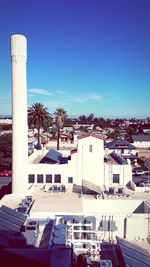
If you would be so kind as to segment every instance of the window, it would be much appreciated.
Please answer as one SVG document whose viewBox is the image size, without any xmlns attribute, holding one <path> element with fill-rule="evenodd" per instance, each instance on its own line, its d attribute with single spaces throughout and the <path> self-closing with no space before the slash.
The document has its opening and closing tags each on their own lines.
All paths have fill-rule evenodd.
<svg viewBox="0 0 150 267">
<path fill-rule="evenodd" d="M 28 179 L 29 184 L 30 183 L 34 183 L 35 181 L 35 175 L 33 174 L 29 174 Z"/>
<path fill-rule="evenodd" d="M 43 183 L 43 175 L 42 174 L 38 174 L 37 177 L 37 183 Z"/>
<path fill-rule="evenodd" d="M 93 146 L 91 145 L 89 145 L 89 152 L 92 152 L 93 150 Z"/>
<path fill-rule="evenodd" d="M 47 174 L 46 177 L 46 183 L 52 183 L 52 175 Z"/>
<path fill-rule="evenodd" d="M 57 183 L 61 183 L 61 175 L 59 174 L 55 174 L 54 178 L 54 182 Z"/>
<path fill-rule="evenodd" d="M 113 174 L 113 183 L 119 183 L 119 179 L 120 177 L 119 176 L 121 175 L 117 174 Z"/>
<path fill-rule="evenodd" d="M 68 177 L 68 183 L 73 183 L 73 177 Z"/>
</svg>

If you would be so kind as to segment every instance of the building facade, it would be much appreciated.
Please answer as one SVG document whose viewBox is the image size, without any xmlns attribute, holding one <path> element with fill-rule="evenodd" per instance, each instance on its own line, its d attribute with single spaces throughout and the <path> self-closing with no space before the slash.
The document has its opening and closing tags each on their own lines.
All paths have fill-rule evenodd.
<svg viewBox="0 0 150 267">
<path fill-rule="evenodd" d="M 119 161 L 111 157 L 105 159 L 104 141 L 95 134 L 91 133 L 83 135 L 78 138 L 77 149 L 70 151 L 62 151 L 58 152 L 56 151 L 50 152 L 50 156 L 49 160 L 42 160 L 47 158 L 48 150 L 44 149 L 40 151 L 35 151 L 29 158 L 28 170 L 29 180 L 28 179 L 29 184 L 36 183 L 42 183 L 59 184 L 63 184 L 69 187 L 73 186 L 74 184 L 82 186 L 83 182 L 86 181 L 87 183 L 95 185 L 100 187 L 107 186 L 124 186 L 132 179 L 132 175 L 131 166 L 126 160 Z M 62 157 L 60 161 L 56 158 Z"/>
</svg>

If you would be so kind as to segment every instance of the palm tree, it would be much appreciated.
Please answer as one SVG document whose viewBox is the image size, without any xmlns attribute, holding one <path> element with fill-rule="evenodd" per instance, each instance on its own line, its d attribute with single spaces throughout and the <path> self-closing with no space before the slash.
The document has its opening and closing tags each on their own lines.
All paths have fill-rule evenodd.
<svg viewBox="0 0 150 267">
<path fill-rule="evenodd" d="M 38 133 L 38 140 L 37 149 L 41 149 L 40 136 L 40 129 L 46 126 L 48 127 L 51 123 L 51 114 L 47 111 L 48 109 L 47 107 L 43 107 L 45 106 L 41 103 L 35 103 L 30 107 L 28 109 L 28 122 L 29 126 L 36 128 Z"/>
<path fill-rule="evenodd" d="M 67 113 L 63 108 L 60 108 L 56 109 L 55 113 L 54 111 L 56 125 L 57 127 L 57 150 L 59 150 L 59 145 L 60 133 L 60 129 L 63 127 L 65 118 L 67 117 Z"/>
</svg>

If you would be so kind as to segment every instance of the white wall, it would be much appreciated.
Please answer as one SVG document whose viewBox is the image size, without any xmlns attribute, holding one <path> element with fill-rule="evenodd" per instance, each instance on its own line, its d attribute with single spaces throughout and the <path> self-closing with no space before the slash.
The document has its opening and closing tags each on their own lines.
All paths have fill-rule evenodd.
<svg viewBox="0 0 150 267">
<path fill-rule="evenodd" d="M 127 218 L 127 233 L 126 238 L 128 239 L 132 239 L 132 240 L 136 239 L 137 240 L 142 239 L 148 237 L 148 215 L 146 214 L 133 214 Z"/>
<path fill-rule="evenodd" d="M 110 215 L 98 217 L 97 224 L 101 222 L 102 220 L 111 221 L 113 220 L 115 223 L 116 229 L 113 231 L 100 231 L 99 234 L 103 240 L 104 239 L 106 241 L 110 239 L 115 241 L 116 237 L 117 236 L 131 240 L 135 240 L 146 239 L 148 235 L 148 229 L 147 214 L 136 214 L 126 215 L 128 216 L 121 214 L 115 214 L 112 216 L 108 216 Z"/>
<path fill-rule="evenodd" d="M 78 140 L 78 152 L 77 161 L 78 171 L 77 169 L 78 176 L 78 180 L 83 179 L 97 185 L 103 185 L 104 183 L 104 144 L 103 140 L 91 136 Z M 92 147 L 92 152 L 89 151 L 90 147 L 91 145 Z"/>
<path fill-rule="evenodd" d="M 105 163 L 105 175 L 104 182 L 105 180 L 105 185 L 110 186 L 117 186 L 115 185 L 125 186 L 131 179 L 132 181 L 132 174 L 131 165 L 129 164 L 124 165 L 112 164 Z M 115 183 L 113 183 L 113 174 L 119 174 L 119 184 Z"/>
<path fill-rule="evenodd" d="M 143 208 L 143 213 L 132 213 L 144 202 L 141 200 L 119 200 L 119 201 L 114 199 L 110 200 L 101 200 L 99 201 L 87 199 L 83 199 L 83 213 L 86 214 L 95 215 L 96 217 L 96 226 L 98 230 L 101 221 L 112 221 L 112 219 L 115 223 L 116 229 L 113 231 L 104 231 L 102 230 L 98 232 L 98 234 L 102 239 L 107 240 L 112 239 L 110 240 L 115 240 L 116 236 L 123 237 L 124 237 L 126 233 L 126 238 L 129 239 L 133 240 L 138 238 L 138 237 L 142 238 L 146 238 L 148 233 L 148 215 L 146 212 L 146 208 Z M 126 225 L 125 223 L 125 218 L 127 221 Z M 125 224 L 126 226 L 126 231 L 125 228 Z"/>
<path fill-rule="evenodd" d="M 33 154 L 29 157 L 28 172 L 30 174 L 43 174 L 44 178 L 44 184 L 45 180 L 46 174 L 53 174 L 53 183 L 54 181 L 54 174 L 61 174 L 61 183 L 68 185 L 68 177 L 73 177 L 73 183 L 78 185 L 82 185 L 82 180 L 89 182 L 98 186 L 104 186 L 102 185 L 112 186 L 116 186 L 118 185 L 125 186 L 132 178 L 131 164 L 121 165 L 110 163 L 111 164 L 104 163 L 104 144 L 103 140 L 92 136 L 87 136 L 89 137 L 83 138 L 78 140 L 77 152 L 71 154 L 71 160 L 68 161 L 68 164 L 44 164 L 38 163 L 47 152 L 46 148 Z M 120 174 L 119 184 L 113 182 L 113 174 Z M 92 152 L 89 151 L 91 145 Z"/>
<path fill-rule="evenodd" d="M 133 144 L 135 147 L 140 148 L 149 148 L 150 146 L 150 141 L 145 142 L 143 141 L 139 142 L 141 141 L 134 141 Z"/>
<path fill-rule="evenodd" d="M 98 217 L 98 214 L 103 214 L 105 215 L 110 214 L 114 215 L 115 214 L 124 214 L 124 215 L 133 213 L 136 208 L 144 201 L 140 199 L 138 200 L 133 199 L 135 200 L 125 199 L 107 199 L 103 200 L 89 199 L 84 199 L 84 197 L 82 201 L 83 213 L 88 213 L 92 215 L 96 214 Z"/>
</svg>

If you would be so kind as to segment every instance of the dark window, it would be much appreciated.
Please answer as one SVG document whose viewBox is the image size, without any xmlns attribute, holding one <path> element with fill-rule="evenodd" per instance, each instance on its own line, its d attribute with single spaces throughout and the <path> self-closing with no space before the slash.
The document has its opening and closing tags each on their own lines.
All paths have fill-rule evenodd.
<svg viewBox="0 0 150 267">
<path fill-rule="evenodd" d="M 25 229 L 30 230 L 36 230 L 36 227 L 34 226 L 27 226 L 27 228 Z"/>
<path fill-rule="evenodd" d="M 119 183 L 119 174 L 113 174 L 113 183 Z"/>
<path fill-rule="evenodd" d="M 68 183 L 73 183 L 73 177 L 68 177 Z"/>
<path fill-rule="evenodd" d="M 61 175 L 59 174 L 55 174 L 54 178 L 54 182 L 57 183 L 61 183 Z"/>
<path fill-rule="evenodd" d="M 48 175 L 47 173 L 46 178 L 46 183 L 52 183 L 52 175 Z"/>
<path fill-rule="evenodd" d="M 93 146 L 91 145 L 89 145 L 89 152 L 92 152 L 93 150 Z"/>
<path fill-rule="evenodd" d="M 30 183 L 34 183 L 35 181 L 35 175 L 33 174 L 29 174 L 28 179 L 29 184 Z"/>
<path fill-rule="evenodd" d="M 38 174 L 37 177 L 37 183 L 43 183 L 43 175 L 42 174 Z"/>
</svg>

